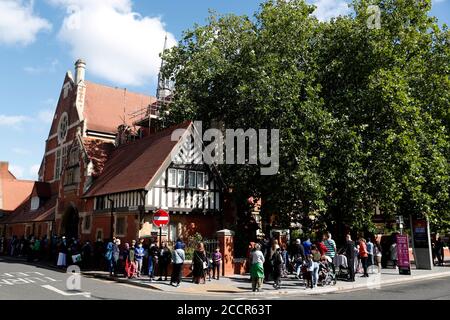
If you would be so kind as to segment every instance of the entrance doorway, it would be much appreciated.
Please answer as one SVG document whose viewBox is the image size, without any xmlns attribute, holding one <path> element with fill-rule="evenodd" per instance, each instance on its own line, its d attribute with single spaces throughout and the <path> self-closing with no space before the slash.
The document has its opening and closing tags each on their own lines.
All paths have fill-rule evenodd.
<svg viewBox="0 0 450 320">
<path fill-rule="evenodd" d="M 78 211 L 75 207 L 71 206 L 69 206 L 63 216 L 61 226 L 61 234 L 66 236 L 69 239 L 73 238 L 77 239 L 79 235 L 79 216 Z"/>
</svg>

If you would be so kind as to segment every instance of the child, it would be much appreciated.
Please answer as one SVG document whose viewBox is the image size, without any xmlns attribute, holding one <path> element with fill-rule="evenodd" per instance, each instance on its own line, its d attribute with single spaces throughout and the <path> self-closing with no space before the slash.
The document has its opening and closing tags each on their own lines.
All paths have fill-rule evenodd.
<svg viewBox="0 0 450 320">
<path fill-rule="evenodd" d="M 308 272 L 307 281 L 307 286 L 304 288 L 310 287 L 312 290 L 314 286 L 313 281 L 314 266 L 313 255 L 311 254 L 310 253 L 307 257 L 306 262 L 307 274 Z"/>
<path fill-rule="evenodd" d="M 220 267 L 222 260 L 222 256 L 220 252 L 220 248 L 217 248 L 215 252 L 213 254 L 212 259 L 213 277 L 214 278 L 215 278 L 216 270 L 217 272 L 217 280 L 219 280 L 220 274 Z"/>
</svg>

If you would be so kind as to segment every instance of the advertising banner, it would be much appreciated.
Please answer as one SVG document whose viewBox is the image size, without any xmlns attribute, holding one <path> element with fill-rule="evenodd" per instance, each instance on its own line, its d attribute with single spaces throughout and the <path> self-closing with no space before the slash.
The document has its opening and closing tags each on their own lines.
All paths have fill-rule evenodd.
<svg viewBox="0 0 450 320">
<path fill-rule="evenodd" d="M 397 235 L 397 260 L 399 269 L 399 273 L 405 275 L 410 275 L 411 273 L 410 264 L 409 253 L 408 236 L 406 235 Z"/>
</svg>

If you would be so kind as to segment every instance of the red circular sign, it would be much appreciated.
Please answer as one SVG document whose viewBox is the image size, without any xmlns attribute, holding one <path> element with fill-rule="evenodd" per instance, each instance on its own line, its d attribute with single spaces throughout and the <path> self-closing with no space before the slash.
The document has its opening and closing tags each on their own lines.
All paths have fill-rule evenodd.
<svg viewBox="0 0 450 320">
<path fill-rule="evenodd" d="M 169 224 L 170 217 L 168 212 L 164 210 L 160 209 L 156 211 L 153 217 L 153 224 L 157 227 L 161 227 L 165 226 Z"/>
</svg>

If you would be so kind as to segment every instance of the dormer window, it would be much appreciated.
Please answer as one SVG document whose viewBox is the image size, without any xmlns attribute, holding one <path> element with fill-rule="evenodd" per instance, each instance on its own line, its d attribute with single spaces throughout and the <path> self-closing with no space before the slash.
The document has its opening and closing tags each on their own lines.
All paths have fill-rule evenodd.
<svg viewBox="0 0 450 320">
<path fill-rule="evenodd" d="M 35 211 L 39 209 L 40 203 L 40 198 L 36 196 L 34 197 L 32 197 L 31 202 L 31 211 Z"/>
</svg>

